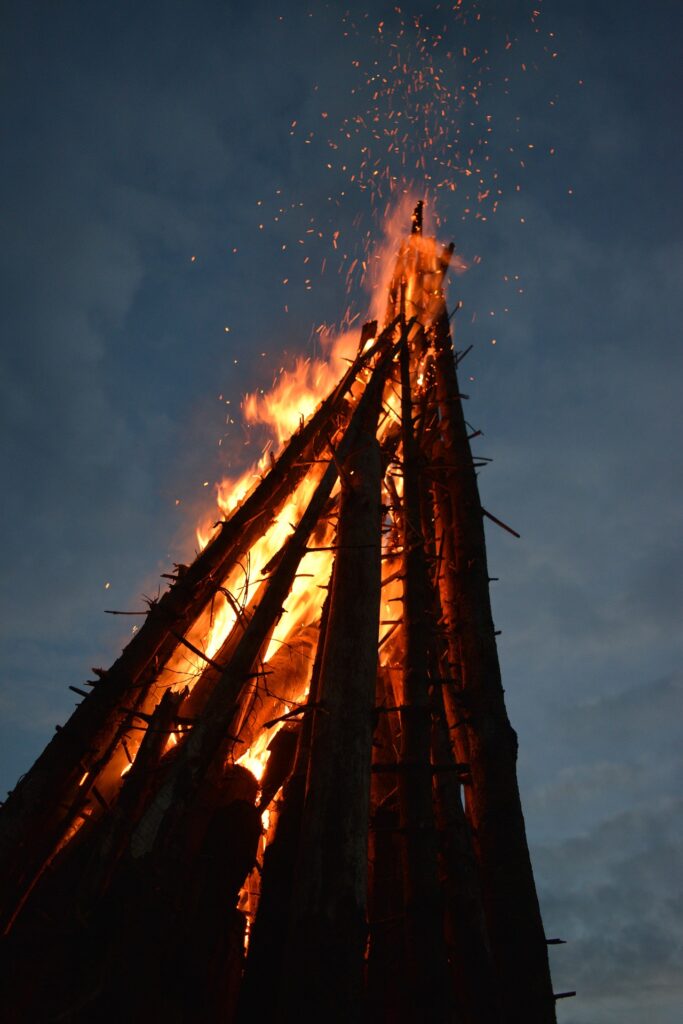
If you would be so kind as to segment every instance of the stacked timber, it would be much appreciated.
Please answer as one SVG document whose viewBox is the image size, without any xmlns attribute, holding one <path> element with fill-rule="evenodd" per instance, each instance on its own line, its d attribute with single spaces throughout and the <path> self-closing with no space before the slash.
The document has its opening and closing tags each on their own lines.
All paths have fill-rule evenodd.
<svg viewBox="0 0 683 1024">
<path fill-rule="evenodd" d="M 89 692 L 0 810 L 0 846 L 3 1008 L 8 1021 L 228 1022 L 312 1020 L 474 1024 L 553 1023 L 555 1002 L 516 778 L 517 741 L 505 711 L 489 598 L 483 516 L 454 357 L 443 286 L 452 252 L 423 237 L 421 204 L 396 261 L 384 328 L 367 323 L 346 374 L 188 567 L 179 567 L 166 594 L 152 604 L 141 628 L 109 671 L 99 671 Z M 312 556 L 329 566 L 310 613 L 280 637 L 286 607 Z M 257 545 L 288 514 L 297 495 L 299 512 L 265 565 L 250 565 Z M 228 624 L 216 633 L 220 607 Z"/>
</svg>

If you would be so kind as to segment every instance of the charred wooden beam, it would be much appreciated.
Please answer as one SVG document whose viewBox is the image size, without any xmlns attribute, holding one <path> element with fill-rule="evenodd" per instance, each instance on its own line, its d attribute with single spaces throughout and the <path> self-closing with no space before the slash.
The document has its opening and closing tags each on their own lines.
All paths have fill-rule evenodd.
<svg viewBox="0 0 683 1024">
<path fill-rule="evenodd" d="M 423 215 L 424 201 L 419 200 L 412 215 L 411 233 L 414 235 L 421 235 L 423 227 Z"/>
</svg>

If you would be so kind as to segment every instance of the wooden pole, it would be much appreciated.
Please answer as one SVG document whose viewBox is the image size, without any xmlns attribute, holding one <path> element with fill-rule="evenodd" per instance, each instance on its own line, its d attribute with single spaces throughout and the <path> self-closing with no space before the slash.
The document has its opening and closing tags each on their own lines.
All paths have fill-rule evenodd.
<svg viewBox="0 0 683 1024">
<path fill-rule="evenodd" d="M 366 913 L 371 747 L 377 666 L 381 575 L 381 490 L 382 464 L 376 432 L 381 396 L 377 390 L 374 403 L 369 405 L 355 444 L 343 464 L 342 491 L 328 625 L 322 660 L 318 704 L 315 714 L 299 855 L 295 876 L 288 953 L 277 1020 L 288 1021 L 297 1018 L 341 1022 L 364 1018 L 364 952 L 367 936 Z M 302 986 L 297 969 L 306 964 L 306 982 Z"/>
<path fill-rule="evenodd" d="M 449 491 L 441 478 L 432 481 L 432 504 L 435 520 L 436 537 L 437 583 L 440 607 L 446 636 L 447 657 L 442 664 L 444 675 L 449 681 L 443 687 L 443 697 L 450 733 L 450 737 L 458 762 L 469 763 L 469 745 L 466 725 L 465 698 L 462 687 L 460 656 L 460 625 L 458 617 L 458 603 L 455 582 L 454 536 Z M 432 462 L 438 467 L 442 465 L 442 460 L 434 453 Z"/>
<path fill-rule="evenodd" d="M 442 611 L 437 580 L 442 571 L 437 552 L 437 536 L 434 519 L 434 508 L 428 488 L 424 485 L 421 490 L 422 526 L 428 560 L 431 567 L 428 580 L 430 617 L 429 674 L 434 684 L 431 689 L 433 762 L 441 769 L 435 774 L 435 803 L 439 842 L 439 852 L 450 968 L 454 979 L 457 1007 L 463 1024 L 502 1024 L 502 1010 L 486 926 L 481 889 L 473 849 L 471 832 L 461 800 L 462 777 L 456 770 L 462 761 L 456 763 L 444 698 L 450 687 L 445 681 L 449 675 L 449 647 L 441 629 Z"/>
<path fill-rule="evenodd" d="M 463 690 L 466 698 L 471 782 L 468 804 L 492 950 L 500 982 L 506 1021 L 524 1020 L 552 1024 L 556 1020 L 545 938 L 527 843 L 516 774 L 517 738 L 506 713 L 490 605 L 484 529 L 477 483 L 458 386 L 448 319 L 444 311 L 434 330 L 436 368 L 440 397 L 441 421 L 454 541 L 453 564 L 445 568 L 453 573 Z"/>
<path fill-rule="evenodd" d="M 402 511 L 404 596 L 403 601 L 403 631 L 405 644 L 401 717 L 401 745 L 398 778 L 400 821 L 403 838 L 403 869 L 408 969 L 411 988 L 412 1010 L 417 1020 L 426 1020 L 429 1014 L 442 1021 L 455 1021 L 456 1017 L 447 969 L 442 906 L 437 867 L 437 842 L 432 801 L 431 718 L 427 671 L 428 660 L 427 572 L 420 520 L 420 490 L 417 448 L 414 435 L 407 331 L 404 330 L 400 355 L 403 458 L 403 504 Z"/>
<path fill-rule="evenodd" d="M 274 837 L 266 849 L 263 861 L 260 896 L 256 918 L 252 927 L 243 981 L 239 995 L 238 1024 L 251 1024 L 259 1018 L 273 1021 L 279 997 L 292 909 L 292 886 L 299 847 L 314 716 L 309 712 L 304 718 L 299 734 L 295 763 L 291 776 L 284 786 Z M 329 590 L 323 607 L 307 705 L 310 709 L 317 703 L 323 650 L 329 615 L 330 598 Z M 263 984 L 263 978 L 268 978 L 268 986 Z"/>
<path fill-rule="evenodd" d="M 367 966 L 367 998 L 369 1006 L 368 1018 L 375 1024 L 411 1024 L 413 1019 L 405 974 L 406 946 L 403 905 L 402 862 L 402 838 L 399 831 L 399 813 L 397 779 L 398 772 L 373 771 L 371 789 L 371 818 L 369 848 L 369 871 L 368 920 L 370 935 Z M 400 695 L 395 693 L 391 678 L 392 672 L 380 665 L 377 684 L 377 723 L 373 739 L 373 767 L 397 764 L 400 741 L 399 711 L 395 710 L 401 702 Z"/>
</svg>

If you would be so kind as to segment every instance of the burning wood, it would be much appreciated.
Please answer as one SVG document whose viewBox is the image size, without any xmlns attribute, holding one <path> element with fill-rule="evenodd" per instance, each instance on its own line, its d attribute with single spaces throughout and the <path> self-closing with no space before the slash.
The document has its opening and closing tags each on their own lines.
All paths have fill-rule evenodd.
<svg viewBox="0 0 683 1024">
<path fill-rule="evenodd" d="M 244 480 L 224 503 L 229 512 L 193 564 L 179 572 L 124 653 L 99 679 L 0 812 L 4 970 L 14 981 L 8 1007 L 11 1019 L 86 1022 L 113 1013 L 126 1020 L 225 1021 L 314 1019 L 398 1022 L 427 1019 L 477 1024 L 555 1021 L 554 1001 L 515 774 L 516 740 L 505 711 L 490 610 L 481 507 L 454 363 L 443 286 L 453 250 L 424 235 L 421 202 L 390 276 L 385 328 L 367 323 L 345 374 L 282 448 L 250 491 Z"/>
</svg>

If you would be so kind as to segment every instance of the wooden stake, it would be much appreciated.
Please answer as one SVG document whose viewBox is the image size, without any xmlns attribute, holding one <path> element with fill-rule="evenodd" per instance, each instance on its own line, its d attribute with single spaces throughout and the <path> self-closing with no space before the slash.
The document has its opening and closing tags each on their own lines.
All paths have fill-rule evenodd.
<svg viewBox="0 0 683 1024">
<path fill-rule="evenodd" d="M 305 717 L 299 732 L 297 752 L 293 774 L 285 785 L 280 804 L 274 838 L 265 851 L 262 871 L 260 899 L 256 919 L 252 926 L 245 972 L 239 998 L 238 1015 L 239 1024 L 251 1024 L 259 1018 L 273 1021 L 279 996 L 292 908 L 292 886 L 300 839 L 313 724 L 313 716 L 309 713 Z M 317 705 L 322 657 L 329 614 L 330 596 L 328 592 L 322 611 L 318 641 L 307 707 Z M 263 978 L 269 979 L 269 984 L 264 987 Z"/>
<path fill-rule="evenodd" d="M 433 568 L 429 578 L 430 636 L 429 666 L 431 689 L 433 759 L 436 764 L 450 766 L 452 770 L 439 772 L 435 779 L 436 816 L 439 833 L 439 853 L 445 909 L 446 933 L 450 949 L 449 962 L 454 981 L 459 1014 L 464 1024 L 502 1024 L 502 1009 L 486 926 L 482 896 L 473 848 L 471 831 L 461 801 L 461 781 L 457 773 L 444 699 L 450 688 L 442 685 L 440 674 L 449 657 L 449 649 L 443 634 L 435 628 L 442 615 L 439 591 L 434 578 L 440 574 L 441 566 L 436 555 L 437 538 L 432 517 L 433 507 L 429 491 L 424 486 L 421 491 L 422 525 L 427 555 Z"/>
<path fill-rule="evenodd" d="M 375 437 L 380 394 L 373 407 L 369 407 L 356 444 L 340 468 L 342 492 L 335 562 L 331 586 L 329 619 L 321 665 L 319 696 L 315 713 L 300 848 L 295 879 L 287 963 L 278 1019 L 290 1020 L 297 1016 L 313 1020 L 347 1021 L 363 1014 L 363 957 L 366 940 L 367 857 L 372 723 L 376 681 L 381 571 L 381 486 L 382 468 L 379 445 Z M 297 966 L 307 964 L 307 985 L 299 985 Z"/>
<path fill-rule="evenodd" d="M 426 614 L 427 602 L 427 573 L 420 521 L 420 504 L 417 454 L 412 421 L 409 356 L 405 331 L 400 355 L 404 485 L 403 506 L 404 639 L 403 702 L 411 711 L 401 711 L 401 739 L 400 764 L 413 770 L 399 772 L 398 781 L 401 827 L 404 831 L 403 870 L 408 968 L 411 984 L 412 1011 L 420 1020 L 430 1011 L 436 1019 L 446 1021 L 456 1020 L 448 976 L 443 928 L 443 913 L 437 873 L 437 845 L 432 801 L 431 740 L 431 720 L 427 673 L 428 634 Z"/>
<path fill-rule="evenodd" d="M 458 398 L 459 391 L 448 321 L 444 313 L 433 332 L 444 449 L 454 543 L 453 562 L 445 567 L 452 576 L 463 688 L 468 710 L 467 729 L 472 783 L 469 792 L 468 809 L 482 885 L 488 929 L 499 979 L 507 1022 L 523 1020 L 554 1024 L 555 1014 L 546 945 L 528 849 L 516 776 L 517 738 L 506 714 L 488 590 L 488 573 L 481 506 L 462 407 Z"/>
</svg>

